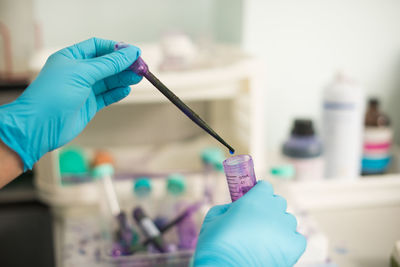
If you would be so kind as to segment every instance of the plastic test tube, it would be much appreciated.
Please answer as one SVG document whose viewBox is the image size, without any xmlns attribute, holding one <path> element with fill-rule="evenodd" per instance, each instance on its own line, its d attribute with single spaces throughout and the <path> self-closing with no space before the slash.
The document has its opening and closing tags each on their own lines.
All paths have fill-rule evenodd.
<svg viewBox="0 0 400 267">
<path fill-rule="evenodd" d="M 192 204 L 189 206 L 181 213 L 172 220 L 171 221 L 167 223 L 159 229 L 160 233 L 164 233 L 168 231 L 168 230 L 182 222 L 184 219 L 191 216 L 200 209 L 203 204 L 203 202 L 197 202 L 193 204 Z M 146 239 L 143 243 L 143 245 L 148 245 L 151 241 L 151 239 Z"/>
<path fill-rule="evenodd" d="M 136 207 L 133 212 L 133 217 L 134 219 L 138 224 L 146 236 L 146 237 L 150 239 L 152 244 L 156 247 L 155 248 L 161 252 L 167 252 L 166 247 L 159 230 L 153 222 L 145 213 L 141 207 Z"/>
<path fill-rule="evenodd" d="M 118 228 L 117 233 L 118 239 L 114 246 L 112 253 L 114 256 L 127 255 L 132 254 L 132 246 L 136 245 L 139 241 L 139 237 L 135 230 L 129 226 L 125 213 L 121 211 L 115 190 L 112 180 L 112 175 L 114 172 L 113 166 L 109 163 L 103 163 L 94 167 L 93 173 L 94 177 L 102 180 L 105 196 L 112 214 L 115 218 L 118 224 Z"/>
<path fill-rule="evenodd" d="M 254 171 L 254 166 L 253 161 L 250 155 L 236 155 L 238 156 L 231 157 L 227 159 L 223 162 L 224 169 L 226 176 L 231 198 L 233 202 L 240 198 L 252 188 L 256 183 L 256 179 Z"/>
</svg>

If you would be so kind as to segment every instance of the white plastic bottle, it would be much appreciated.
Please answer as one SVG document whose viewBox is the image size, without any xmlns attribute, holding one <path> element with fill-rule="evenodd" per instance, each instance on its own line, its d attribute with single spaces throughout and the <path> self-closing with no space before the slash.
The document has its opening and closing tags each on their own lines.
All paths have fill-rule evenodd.
<svg viewBox="0 0 400 267">
<path fill-rule="evenodd" d="M 354 178 L 359 177 L 360 173 L 362 149 L 364 108 L 365 104 L 364 95 L 362 88 L 349 78 L 341 73 L 339 73 L 331 84 L 324 89 L 323 104 L 323 116 L 322 121 L 323 127 L 322 131 L 323 135 L 325 162 L 325 178 Z"/>
</svg>

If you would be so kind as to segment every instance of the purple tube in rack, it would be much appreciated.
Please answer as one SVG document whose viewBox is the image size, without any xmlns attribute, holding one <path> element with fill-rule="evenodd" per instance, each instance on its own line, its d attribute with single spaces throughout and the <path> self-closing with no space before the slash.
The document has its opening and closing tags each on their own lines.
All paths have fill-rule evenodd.
<svg viewBox="0 0 400 267">
<path fill-rule="evenodd" d="M 223 162 L 224 169 L 226 176 L 230 194 L 232 201 L 233 202 L 240 198 L 252 188 L 256 183 L 256 179 L 254 171 L 254 166 L 253 161 L 250 155 L 236 155 L 238 156 L 231 157 L 227 159 Z"/>
</svg>

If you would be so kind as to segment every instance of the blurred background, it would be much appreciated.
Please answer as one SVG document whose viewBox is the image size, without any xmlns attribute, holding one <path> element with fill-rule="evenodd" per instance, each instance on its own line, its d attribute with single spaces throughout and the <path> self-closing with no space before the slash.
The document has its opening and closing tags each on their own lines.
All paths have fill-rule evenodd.
<svg viewBox="0 0 400 267">
<path fill-rule="evenodd" d="M 400 127 L 400 0 L 301 1 L 213 0 L 194 1 L 160 0 L 143 1 L 129 0 L 46 1 L 42 0 L 0 0 L 0 104 L 11 102 L 24 90 L 40 71 L 49 55 L 62 48 L 92 37 L 116 40 L 136 45 L 142 49 L 142 56 L 154 74 L 202 117 L 240 154 L 250 154 L 253 158 L 257 177 L 274 183 L 276 192 L 289 199 L 289 209 L 298 216 L 300 232 L 308 237 L 308 248 L 297 266 L 389 266 L 400 260 L 400 159 L 399 155 Z M 187 266 L 194 247 L 179 244 L 178 225 L 165 235 L 164 240 L 178 248 L 167 253 L 157 253 L 153 246 L 148 253 L 123 253 L 117 257 L 113 254 L 121 226 L 115 221 L 109 198 L 104 196 L 107 185 L 92 177 L 94 167 L 105 162 L 115 169 L 110 189 L 116 192 L 119 204 L 126 213 L 131 230 L 138 227 L 131 215 L 132 208 L 142 206 L 155 221 L 164 211 L 171 209 L 166 216 L 172 218 L 188 205 L 202 201 L 202 208 L 193 215 L 194 227 L 198 231 L 202 218 L 210 205 L 231 202 L 221 162 L 228 156 L 228 151 L 185 117 L 148 82 L 143 80 L 125 100 L 100 112 L 83 133 L 65 147 L 49 153 L 36 164 L 35 168 L 0 191 L 0 247 L 10 255 L 0 259 L 1 266 L 22 266 L 28 263 L 40 266 L 119 266 L 123 261 L 135 266 L 163 266 L 168 263 Z M 24 257 L 19 257 L 12 253 L 16 247 Z M 137 229 L 140 242 L 144 238 Z"/>
</svg>

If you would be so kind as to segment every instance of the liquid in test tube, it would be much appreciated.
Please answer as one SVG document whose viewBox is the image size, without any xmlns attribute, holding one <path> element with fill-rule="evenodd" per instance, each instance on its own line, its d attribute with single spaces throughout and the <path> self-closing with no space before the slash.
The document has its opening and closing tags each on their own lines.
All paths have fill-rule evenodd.
<svg viewBox="0 0 400 267">
<path fill-rule="evenodd" d="M 240 198 L 252 188 L 256 183 L 256 179 L 254 171 L 254 166 L 253 161 L 250 155 L 236 155 L 238 156 L 231 157 L 227 159 L 223 162 L 224 169 L 226 176 L 230 194 L 232 201 L 233 202 Z"/>
</svg>

